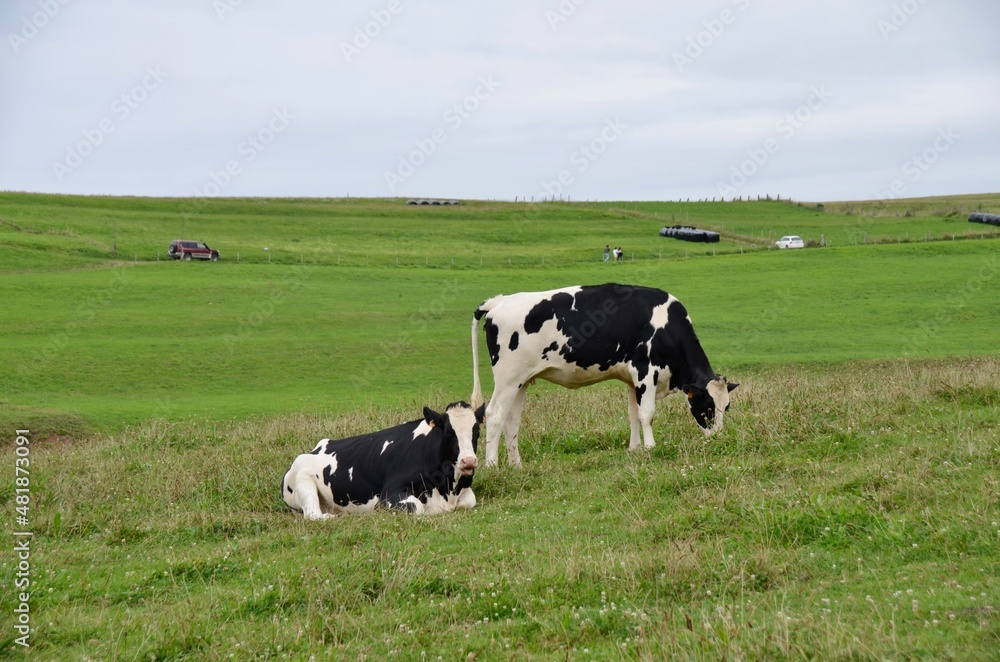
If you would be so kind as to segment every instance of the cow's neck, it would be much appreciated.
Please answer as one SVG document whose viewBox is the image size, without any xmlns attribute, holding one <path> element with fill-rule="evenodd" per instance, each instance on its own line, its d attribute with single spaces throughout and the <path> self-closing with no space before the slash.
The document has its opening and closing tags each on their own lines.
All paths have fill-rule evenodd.
<svg viewBox="0 0 1000 662">
<path fill-rule="evenodd" d="M 693 384 L 703 387 L 716 376 L 705 353 L 696 337 L 692 337 L 683 346 L 676 359 L 670 367 L 671 372 L 670 389 L 678 389 L 687 384 Z"/>
</svg>

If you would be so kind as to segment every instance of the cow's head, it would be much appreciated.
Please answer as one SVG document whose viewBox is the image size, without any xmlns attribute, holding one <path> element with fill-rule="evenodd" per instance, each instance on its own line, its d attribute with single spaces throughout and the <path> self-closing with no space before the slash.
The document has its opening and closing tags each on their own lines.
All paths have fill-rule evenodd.
<svg viewBox="0 0 1000 662">
<path fill-rule="evenodd" d="M 427 423 L 438 427 L 443 433 L 443 448 L 450 457 L 456 457 L 456 471 L 458 475 L 471 476 L 478 465 L 476 454 L 478 443 L 480 428 L 484 420 L 485 404 L 474 410 L 470 405 L 464 402 L 457 402 L 448 405 L 443 415 L 425 407 L 424 416 Z"/>
<path fill-rule="evenodd" d="M 729 393 L 740 384 L 730 383 L 723 377 L 717 377 L 707 382 L 704 387 L 690 384 L 681 387 L 686 396 L 692 415 L 708 437 L 722 428 L 724 412 L 729 409 L 730 399 Z"/>
</svg>

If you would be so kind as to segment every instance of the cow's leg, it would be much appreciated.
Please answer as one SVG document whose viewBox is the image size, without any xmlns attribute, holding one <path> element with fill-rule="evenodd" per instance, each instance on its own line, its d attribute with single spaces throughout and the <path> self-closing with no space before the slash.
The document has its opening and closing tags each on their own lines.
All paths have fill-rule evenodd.
<svg viewBox="0 0 1000 662">
<path fill-rule="evenodd" d="M 633 451 L 639 450 L 641 441 L 641 426 L 639 412 L 639 407 L 636 400 L 636 391 L 634 387 L 629 385 L 628 400 L 630 428 L 630 440 L 629 449 Z"/>
<path fill-rule="evenodd" d="M 486 466 L 498 466 L 499 443 L 501 434 L 508 425 L 508 421 L 514 410 L 519 391 L 512 389 L 495 389 L 486 410 Z M 511 442 L 509 436 L 507 441 L 509 449 Z M 510 453 L 507 460 L 512 463 Z M 516 438 L 514 444 L 516 453 Z"/>
<path fill-rule="evenodd" d="M 424 505 L 419 498 L 404 490 L 395 490 L 394 492 L 386 491 L 381 495 L 381 499 L 390 509 L 397 510 L 419 515 L 424 513 Z"/>
<path fill-rule="evenodd" d="M 330 518 L 332 515 L 322 512 L 317 486 L 316 477 L 312 474 L 305 472 L 300 472 L 296 478 L 293 485 L 294 493 L 297 503 L 303 514 L 305 520 L 317 520 Z"/>
<path fill-rule="evenodd" d="M 458 496 L 456 509 L 470 509 L 475 508 L 477 501 L 474 493 L 471 487 L 460 490 Z"/>
<path fill-rule="evenodd" d="M 332 458 L 323 458 L 310 454 L 303 454 L 296 458 L 283 480 L 282 488 L 284 500 L 291 508 L 301 511 L 305 519 L 310 520 L 328 519 L 334 515 L 323 512 L 321 503 L 320 490 L 324 487 L 322 473 Z"/>
<path fill-rule="evenodd" d="M 642 430 L 643 444 L 645 448 L 649 449 L 655 446 L 651 422 L 655 411 L 656 393 L 655 386 L 650 379 L 647 383 L 638 386 L 635 391 L 639 422 Z"/>
<path fill-rule="evenodd" d="M 504 426 L 504 433 L 507 451 L 507 455 L 508 463 L 513 466 L 520 467 L 521 463 L 518 444 L 518 436 L 521 419 L 526 396 L 527 384 L 518 389 Z"/>
</svg>

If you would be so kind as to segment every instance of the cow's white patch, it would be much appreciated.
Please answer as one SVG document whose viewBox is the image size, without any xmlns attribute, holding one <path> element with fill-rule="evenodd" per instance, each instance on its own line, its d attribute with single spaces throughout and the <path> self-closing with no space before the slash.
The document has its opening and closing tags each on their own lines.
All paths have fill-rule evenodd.
<svg viewBox="0 0 1000 662">
<path fill-rule="evenodd" d="M 328 455 L 303 454 L 298 456 L 283 479 L 282 493 L 286 504 L 293 509 L 302 512 L 304 517 L 309 520 L 325 519 L 328 513 L 335 508 L 331 488 L 323 481 L 323 473 L 328 467 L 331 474 L 337 470 L 337 455 Z"/>
<path fill-rule="evenodd" d="M 459 508 L 472 509 L 478 504 L 472 488 L 465 488 L 460 491 L 457 497 L 456 509 Z"/>
<path fill-rule="evenodd" d="M 416 439 L 417 437 L 426 435 L 430 433 L 434 426 L 433 423 L 430 423 L 425 420 L 419 423 L 413 432 L 412 439 Z"/>
<path fill-rule="evenodd" d="M 728 385 L 725 379 L 718 378 L 710 381 L 707 385 L 706 390 L 715 403 L 715 413 L 712 425 L 704 430 L 706 436 L 710 436 L 718 431 L 722 428 L 724 415 L 726 409 L 730 403 L 730 398 Z"/>
<path fill-rule="evenodd" d="M 354 467 L 350 467 L 348 470 L 348 475 L 350 483 L 351 482 L 353 481 L 353 475 Z"/>
<path fill-rule="evenodd" d="M 409 495 L 407 498 L 402 500 L 400 504 L 413 504 L 413 514 L 421 515 L 425 513 L 425 508 L 424 504 L 420 499 L 413 495 Z"/>
<path fill-rule="evenodd" d="M 457 405 L 447 409 L 446 414 L 457 437 L 459 445 L 458 461 L 455 466 L 455 480 L 457 481 L 461 474 L 460 467 L 462 459 L 476 456 L 472 441 L 473 430 L 476 424 L 475 412 L 467 406 Z"/>
<path fill-rule="evenodd" d="M 655 307 L 652 309 L 651 324 L 654 329 L 660 329 L 666 327 L 668 323 L 668 310 L 670 305 L 677 300 L 672 295 L 668 295 L 668 299 L 665 303 Z"/>
<path fill-rule="evenodd" d="M 382 448 L 379 455 L 384 454 L 384 453 L 389 446 L 395 441 L 393 440 L 388 440 L 386 441 L 385 441 Z"/>
<path fill-rule="evenodd" d="M 367 502 L 358 504 L 353 502 L 343 507 L 339 506 L 335 507 L 337 511 L 352 514 L 363 514 L 372 512 L 377 506 L 379 502 L 378 496 L 374 496 Z"/>
<path fill-rule="evenodd" d="M 457 500 L 453 494 L 446 497 L 439 492 L 436 487 L 422 504 L 423 508 L 417 513 L 424 515 L 435 515 L 454 511 L 457 505 Z"/>
</svg>

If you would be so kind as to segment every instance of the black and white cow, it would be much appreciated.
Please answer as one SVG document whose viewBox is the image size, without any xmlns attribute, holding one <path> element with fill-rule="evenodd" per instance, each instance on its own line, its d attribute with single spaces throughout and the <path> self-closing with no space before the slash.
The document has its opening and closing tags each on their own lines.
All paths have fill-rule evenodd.
<svg viewBox="0 0 1000 662">
<path fill-rule="evenodd" d="M 299 455 L 283 478 L 282 494 L 286 504 L 309 520 L 324 519 L 343 513 L 364 513 L 382 505 L 428 515 L 475 507 L 476 499 L 471 487 L 474 471 L 477 466 L 476 450 L 485 407 L 474 409 L 465 402 L 449 404 L 443 415 L 425 407 L 423 418 L 381 431 L 334 441 L 323 438 L 310 453 Z"/>
<path fill-rule="evenodd" d="M 527 387 L 538 377 L 572 389 L 611 379 L 621 380 L 629 386 L 630 450 L 640 448 L 640 438 L 646 449 L 655 445 L 651 424 L 656 400 L 680 389 L 686 394 L 692 415 L 708 436 L 721 429 L 732 390 L 738 386 L 715 374 L 696 336 L 685 307 L 675 297 L 658 289 L 615 284 L 577 286 L 543 292 L 528 292 L 492 297 L 477 308 L 472 323 L 472 344 L 474 368 L 473 406 L 484 402 L 478 372 L 478 322 L 485 317 L 484 328 L 495 381 L 494 391 L 486 411 L 487 435 L 486 466 L 496 466 L 501 432 L 505 434 L 508 463 L 520 466 L 517 436 Z"/>
</svg>

